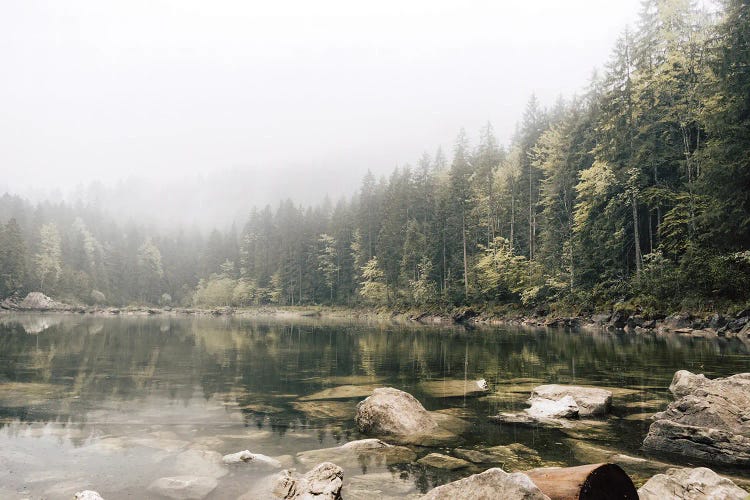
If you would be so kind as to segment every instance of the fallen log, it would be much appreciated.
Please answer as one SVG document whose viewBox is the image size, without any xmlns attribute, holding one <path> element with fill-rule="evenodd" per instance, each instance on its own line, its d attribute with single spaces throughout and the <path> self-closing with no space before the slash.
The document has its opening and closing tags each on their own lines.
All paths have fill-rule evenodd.
<svg viewBox="0 0 750 500">
<path fill-rule="evenodd" d="M 542 468 L 526 471 L 525 474 L 536 484 L 538 488 L 552 500 L 638 500 L 637 490 L 628 475 L 618 466 L 614 464 L 593 464 L 564 468 Z"/>
</svg>

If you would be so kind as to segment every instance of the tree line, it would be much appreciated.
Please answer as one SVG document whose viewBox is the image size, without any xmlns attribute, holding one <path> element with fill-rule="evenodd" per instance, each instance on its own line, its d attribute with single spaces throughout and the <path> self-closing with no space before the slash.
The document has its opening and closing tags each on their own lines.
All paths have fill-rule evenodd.
<svg viewBox="0 0 750 500">
<path fill-rule="evenodd" d="M 35 207 L 8 194 L 0 200 L 0 216 L 7 221 L 0 236 L 0 295 L 33 288 L 78 300 L 122 304 L 131 302 L 215 306 L 330 304 L 420 307 L 489 304 L 534 307 L 551 304 L 566 308 L 591 309 L 622 302 L 655 310 L 679 307 L 706 308 L 749 300 L 750 273 L 750 4 L 745 0 L 726 0 L 715 10 L 703 10 L 687 0 L 645 0 L 636 30 L 622 33 L 605 68 L 580 95 L 558 101 L 546 110 L 532 95 L 509 146 L 499 145 L 490 123 L 483 127 L 473 145 L 462 129 L 449 156 L 439 149 L 381 179 L 367 173 L 357 194 L 334 204 L 327 199 L 315 207 L 302 207 L 289 200 L 252 211 L 243 227 L 202 235 L 197 231 L 156 232 L 134 223 L 122 228 L 102 213 L 83 206 L 42 204 Z"/>
</svg>

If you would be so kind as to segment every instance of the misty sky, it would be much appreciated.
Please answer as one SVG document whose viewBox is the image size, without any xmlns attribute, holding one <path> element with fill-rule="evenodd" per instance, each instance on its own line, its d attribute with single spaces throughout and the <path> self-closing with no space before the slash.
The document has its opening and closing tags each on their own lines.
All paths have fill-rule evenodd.
<svg viewBox="0 0 750 500">
<path fill-rule="evenodd" d="M 448 151 L 461 125 L 475 138 L 479 127 L 491 120 L 502 143 L 508 141 L 532 91 L 548 106 L 560 95 L 569 96 L 585 87 L 595 66 L 602 68 L 621 29 L 636 21 L 640 0 L 407 1 L 248 1 L 136 0 L 118 1 L 3 1 L 0 17 L 0 170 L 0 187 L 17 190 L 67 188 L 96 179 L 109 183 L 128 176 L 165 180 L 232 171 L 275 176 L 273 186 L 296 185 L 337 194 L 354 190 L 367 168 L 383 174 L 443 145 Z"/>
</svg>

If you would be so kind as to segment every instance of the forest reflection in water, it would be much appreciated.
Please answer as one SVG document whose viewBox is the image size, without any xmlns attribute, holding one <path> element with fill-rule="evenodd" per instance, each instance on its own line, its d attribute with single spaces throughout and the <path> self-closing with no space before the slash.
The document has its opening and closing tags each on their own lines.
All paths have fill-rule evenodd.
<svg viewBox="0 0 750 500">
<path fill-rule="evenodd" d="M 37 496 L 68 498 L 75 491 L 92 486 L 112 499 L 140 493 L 154 478 L 198 471 L 216 476 L 219 486 L 210 494 L 216 498 L 239 496 L 263 474 L 213 468 L 195 452 L 209 450 L 223 454 L 244 450 L 280 457 L 301 470 L 307 470 L 295 456 L 301 451 L 330 447 L 360 437 L 354 425 L 355 404 L 375 387 L 389 385 L 410 392 L 430 410 L 442 410 L 467 420 L 470 425 L 452 446 L 477 447 L 522 442 L 538 455 L 526 465 L 571 464 L 586 462 L 585 442 L 637 454 L 652 413 L 666 406 L 668 385 L 676 369 L 687 369 L 714 377 L 749 370 L 749 347 L 736 340 L 629 334 L 614 332 L 557 331 L 510 328 L 472 329 L 306 319 L 174 317 L 107 317 L 60 315 L 5 315 L 0 322 L 0 497 Z M 555 430 L 500 427 L 485 418 L 505 409 L 522 408 L 531 388 L 542 383 L 574 383 L 618 388 L 613 418 L 594 429 L 563 433 Z M 440 471 L 415 465 L 354 464 L 346 474 L 367 485 L 365 473 L 393 475 L 392 496 L 411 496 L 471 471 Z M 455 393 L 445 381 L 473 380 L 486 378 L 491 392 L 473 397 Z M 342 387 L 339 394 L 317 392 Z M 434 450 L 419 448 L 420 455 Z"/>
</svg>

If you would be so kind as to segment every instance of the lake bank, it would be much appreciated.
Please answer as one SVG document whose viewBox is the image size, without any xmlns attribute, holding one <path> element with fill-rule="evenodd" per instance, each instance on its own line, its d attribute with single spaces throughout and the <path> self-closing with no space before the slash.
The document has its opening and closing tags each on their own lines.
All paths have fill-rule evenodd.
<svg viewBox="0 0 750 500">
<path fill-rule="evenodd" d="M 750 308 L 724 312 L 697 313 L 685 312 L 669 314 L 663 313 L 642 313 L 637 311 L 617 310 L 592 314 L 562 315 L 542 309 L 530 313 L 517 310 L 509 310 L 502 312 L 470 307 L 459 307 L 427 310 L 330 306 L 259 306 L 243 308 L 225 307 L 206 308 L 129 306 L 123 307 L 108 307 L 65 304 L 35 292 L 20 300 L 6 299 L 0 303 L 0 314 L 11 312 L 55 312 L 112 316 L 181 315 L 254 317 L 269 316 L 281 319 L 304 318 L 349 319 L 373 321 L 389 321 L 439 325 L 455 324 L 469 327 L 483 325 L 497 326 L 510 325 L 549 328 L 573 328 L 623 330 L 638 333 L 654 332 L 661 333 L 673 333 L 708 338 L 720 337 L 750 339 Z"/>
</svg>

